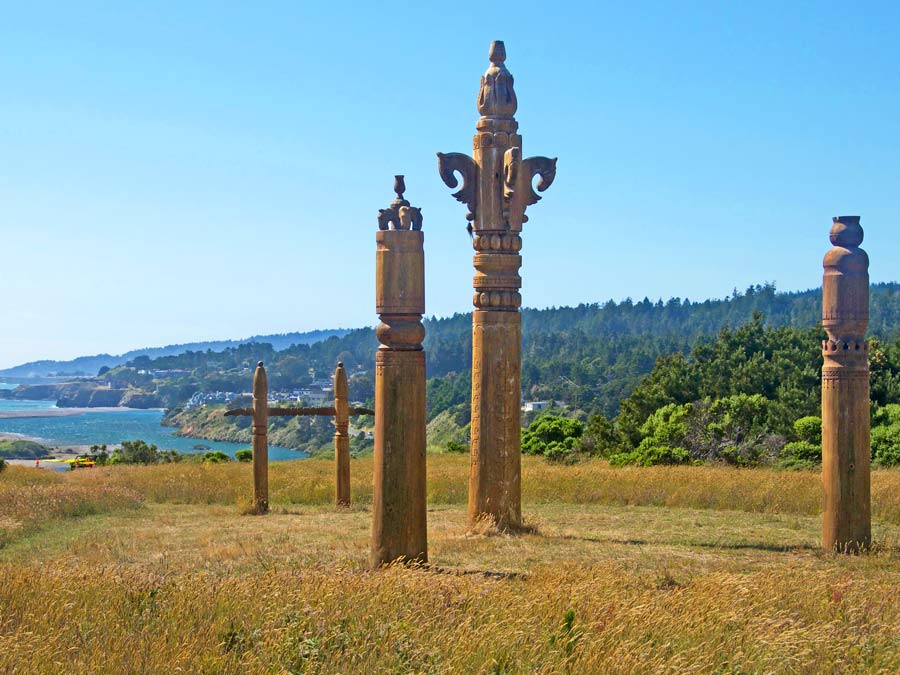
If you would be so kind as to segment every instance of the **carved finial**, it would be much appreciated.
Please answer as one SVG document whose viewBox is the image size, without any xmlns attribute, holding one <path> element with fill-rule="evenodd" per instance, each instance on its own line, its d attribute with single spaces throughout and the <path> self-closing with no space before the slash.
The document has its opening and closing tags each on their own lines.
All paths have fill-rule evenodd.
<svg viewBox="0 0 900 675">
<path fill-rule="evenodd" d="M 257 365 L 257 367 L 263 367 L 264 365 L 263 361 L 259 361 Z"/>
<path fill-rule="evenodd" d="M 512 118 L 517 109 L 517 101 L 514 89 L 514 78 L 505 66 L 506 53 L 504 43 L 500 41 L 492 41 L 489 53 L 491 65 L 482 77 L 477 106 L 481 116 L 499 118 Z"/>
<path fill-rule="evenodd" d="M 849 247 L 857 247 L 862 243 L 864 235 L 863 229 L 860 225 L 860 216 L 838 216 L 833 218 L 833 225 L 830 232 L 830 241 L 834 246 Z"/>
<path fill-rule="evenodd" d="M 394 185 L 396 196 L 388 208 L 379 210 L 378 221 L 379 229 L 384 230 L 392 229 L 399 230 L 422 230 L 422 220 L 421 209 L 410 205 L 403 195 L 406 190 L 404 175 L 396 175 Z"/>
<path fill-rule="evenodd" d="M 343 368 L 344 366 L 343 362 L 341 361 L 339 361 L 337 365 L 338 368 Z"/>
<path fill-rule="evenodd" d="M 491 42 L 489 53 L 489 58 L 492 63 L 499 65 L 505 62 L 506 56 L 505 46 L 504 41 L 496 40 Z"/>
</svg>

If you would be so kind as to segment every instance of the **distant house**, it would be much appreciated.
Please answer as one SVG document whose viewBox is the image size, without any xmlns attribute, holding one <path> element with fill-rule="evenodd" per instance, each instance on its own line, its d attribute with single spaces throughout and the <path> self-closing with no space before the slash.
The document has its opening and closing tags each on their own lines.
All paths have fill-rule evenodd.
<svg viewBox="0 0 900 675">
<path fill-rule="evenodd" d="M 545 409 L 550 406 L 550 401 L 526 401 L 522 407 L 522 412 L 531 412 L 540 411 Z"/>
<path fill-rule="evenodd" d="M 325 402 L 331 392 L 315 387 L 306 388 L 300 389 L 296 398 L 299 401 L 305 401 L 314 406 Z"/>
</svg>

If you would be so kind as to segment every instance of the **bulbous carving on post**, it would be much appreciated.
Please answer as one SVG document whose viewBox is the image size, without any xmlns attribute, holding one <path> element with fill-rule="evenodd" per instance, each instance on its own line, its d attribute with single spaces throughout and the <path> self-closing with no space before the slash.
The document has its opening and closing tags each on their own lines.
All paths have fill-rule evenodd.
<svg viewBox="0 0 900 675">
<path fill-rule="evenodd" d="M 521 524 L 520 487 L 521 309 L 521 233 L 527 207 L 540 201 L 540 193 L 550 187 L 556 175 L 556 158 L 538 157 L 523 158 L 522 141 L 514 115 L 518 106 L 513 77 L 505 65 L 506 51 L 502 41 L 493 41 L 489 53 L 491 64 L 481 80 L 477 103 L 481 116 L 476 123 L 472 157 L 459 153 L 438 153 L 440 175 L 449 188 L 457 188 L 456 172 L 463 178 L 463 187 L 452 196 L 468 206 L 467 219 L 474 249 L 474 279 L 472 416 L 469 515 L 470 527 L 487 515 L 501 528 L 517 529 Z"/>
<path fill-rule="evenodd" d="M 398 197 L 389 208 L 379 212 L 379 230 L 376 234 L 376 309 L 381 321 L 375 332 L 381 345 L 376 354 L 375 383 L 375 427 L 373 521 L 370 564 L 376 567 L 398 560 L 426 562 L 427 558 L 427 534 L 425 488 L 425 358 L 422 346 L 425 330 L 421 320 L 425 311 L 423 234 L 421 230 L 421 212 L 402 199 L 403 179 L 398 176 L 395 187 Z M 392 224 L 393 228 L 382 227 L 383 223 Z"/>
<path fill-rule="evenodd" d="M 514 89 L 514 78 L 505 66 L 506 53 L 504 43 L 500 41 L 493 41 L 490 46 L 489 55 L 491 65 L 482 77 L 477 102 L 477 108 L 484 117 L 512 118 L 517 109 L 517 101 Z"/>
<path fill-rule="evenodd" d="M 828 551 L 854 552 L 869 547 L 871 540 L 870 471 L 870 416 L 868 351 L 865 339 L 869 318 L 869 300 L 868 255 L 859 246 L 864 239 L 858 216 L 836 216 L 829 236 L 833 247 L 826 254 L 823 263 L 823 325 L 829 338 L 823 342 L 822 394 L 823 456 L 822 472 L 824 492 L 823 527 L 823 547 Z"/>
</svg>

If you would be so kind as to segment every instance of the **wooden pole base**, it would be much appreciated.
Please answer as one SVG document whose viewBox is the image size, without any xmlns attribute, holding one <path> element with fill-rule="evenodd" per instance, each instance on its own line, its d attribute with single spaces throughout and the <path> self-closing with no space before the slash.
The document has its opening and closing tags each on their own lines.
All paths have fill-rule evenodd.
<svg viewBox="0 0 900 675">
<path fill-rule="evenodd" d="M 522 527 L 521 495 L 521 314 L 517 311 L 490 311 L 476 310 L 473 314 L 472 420 L 471 425 L 471 460 L 468 508 L 468 526 L 472 529 L 489 518 L 498 529 L 515 531 Z"/>
<path fill-rule="evenodd" d="M 375 438 L 374 465 L 373 528 L 370 561 L 373 568 L 399 560 L 407 562 L 427 562 L 425 394 L 425 355 L 423 351 L 403 351 L 379 350 L 376 355 Z"/>
</svg>

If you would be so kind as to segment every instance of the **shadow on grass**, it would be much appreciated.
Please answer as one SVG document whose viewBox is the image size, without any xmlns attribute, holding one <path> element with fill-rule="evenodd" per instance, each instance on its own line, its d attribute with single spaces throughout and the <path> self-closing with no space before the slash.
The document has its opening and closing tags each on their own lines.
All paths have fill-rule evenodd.
<svg viewBox="0 0 900 675">
<path fill-rule="evenodd" d="M 759 542 L 738 542 L 728 543 L 724 542 L 692 541 L 651 541 L 633 538 L 628 539 L 589 537 L 573 535 L 551 535 L 547 538 L 582 541 L 591 543 L 606 544 L 614 544 L 640 546 L 653 545 L 665 545 L 689 548 L 700 548 L 730 550 L 755 550 L 767 552 L 784 552 L 801 551 L 810 552 L 819 551 L 819 547 L 806 543 L 776 544 L 770 544 Z"/>
<path fill-rule="evenodd" d="M 393 567 L 402 567 L 438 575 L 457 576 L 480 576 L 488 579 L 511 580 L 526 580 L 528 575 L 518 572 L 445 567 L 432 563 L 400 558 L 379 568 L 386 569 Z"/>
</svg>

